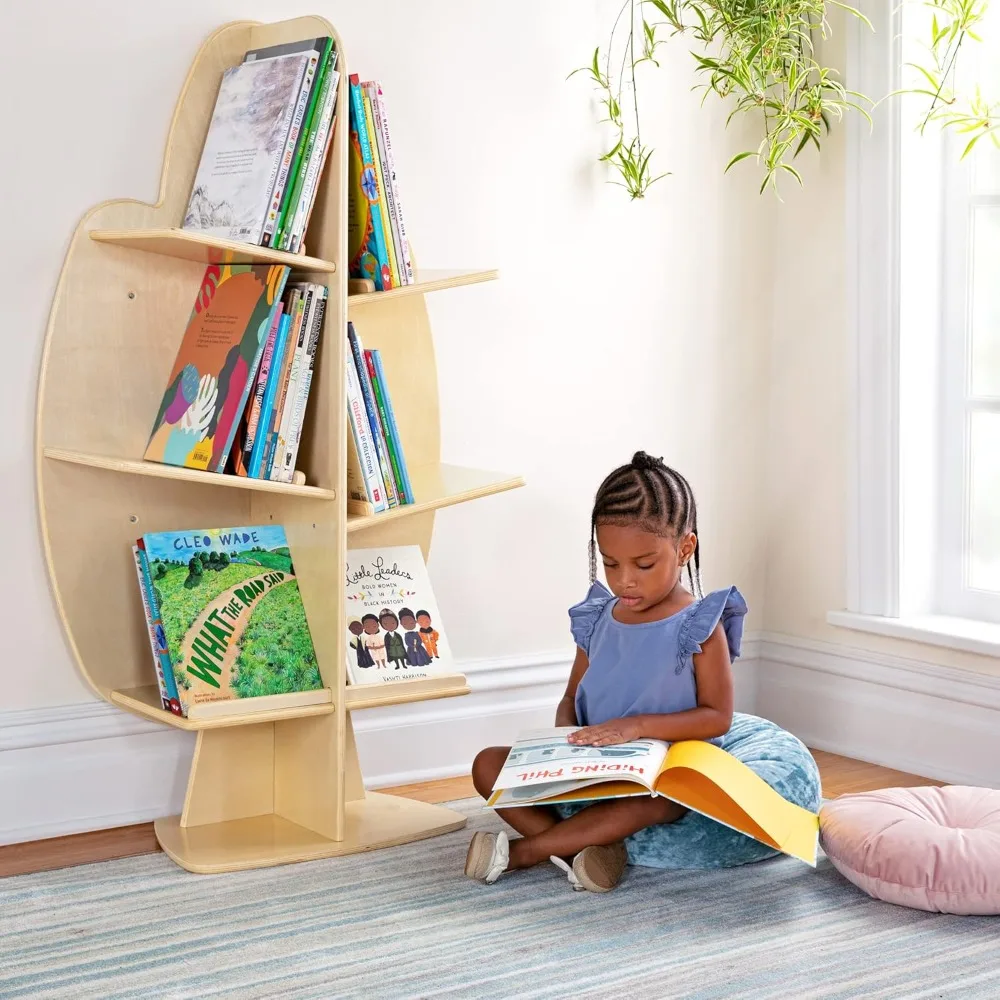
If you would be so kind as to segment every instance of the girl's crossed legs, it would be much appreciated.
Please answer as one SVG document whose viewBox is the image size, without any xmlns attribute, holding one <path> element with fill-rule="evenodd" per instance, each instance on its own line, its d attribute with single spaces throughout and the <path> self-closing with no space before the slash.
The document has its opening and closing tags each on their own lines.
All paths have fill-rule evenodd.
<svg viewBox="0 0 1000 1000">
<path fill-rule="evenodd" d="M 662 796 L 641 796 L 597 802 L 564 820 L 553 808 L 542 806 L 530 806 L 498 810 L 498 815 L 523 837 L 510 842 L 508 870 L 527 868 L 557 856 L 568 862 L 578 853 L 588 847 L 614 844 L 648 826 L 676 822 L 687 810 Z M 489 747 L 478 754 L 472 768 L 473 782 L 479 794 L 486 799 L 492 793 L 494 783 L 510 751 L 510 747 Z"/>
</svg>

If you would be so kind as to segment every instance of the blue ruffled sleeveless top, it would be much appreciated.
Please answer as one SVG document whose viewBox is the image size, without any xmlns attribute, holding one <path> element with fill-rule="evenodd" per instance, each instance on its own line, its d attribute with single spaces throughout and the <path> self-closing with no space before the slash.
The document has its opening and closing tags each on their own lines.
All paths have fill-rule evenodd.
<svg viewBox="0 0 1000 1000">
<path fill-rule="evenodd" d="M 669 617 L 654 623 L 620 624 L 612 615 L 617 599 L 601 582 L 594 582 L 584 601 L 569 609 L 571 631 L 576 644 L 588 654 L 589 666 L 576 691 L 575 708 L 580 725 L 596 725 L 610 720 L 640 714 L 670 714 L 698 707 L 693 658 L 721 621 L 733 661 L 739 656 L 747 605 L 736 587 L 715 591 Z"/>
</svg>

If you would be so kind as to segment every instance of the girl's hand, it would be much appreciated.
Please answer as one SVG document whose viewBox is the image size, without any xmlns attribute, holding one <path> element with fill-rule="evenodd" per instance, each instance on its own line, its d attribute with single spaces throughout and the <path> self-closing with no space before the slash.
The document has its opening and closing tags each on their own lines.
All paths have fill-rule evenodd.
<svg viewBox="0 0 1000 1000">
<path fill-rule="evenodd" d="M 640 735 L 633 720 L 629 719 L 617 719 L 598 725 L 585 727 L 570 734 L 567 738 L 570 745 L 601 746 L 606 746 L 624 743 L 638 739 Z"/>
</svg>

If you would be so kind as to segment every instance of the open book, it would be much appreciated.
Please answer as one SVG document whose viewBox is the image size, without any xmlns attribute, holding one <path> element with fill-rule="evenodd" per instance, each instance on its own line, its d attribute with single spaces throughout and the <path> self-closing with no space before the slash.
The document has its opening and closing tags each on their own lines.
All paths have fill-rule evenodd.
<svg viewBox="0 0 1000 1000">
<path fill-rule="evenodd" d="M 751 769 L 724 750 L 704 741 L 685 741 L 669 744 L 651 738 L 604 747 L 570 745 L 567 737 L 575 728 L 557 728 L 526 732 L 516 741 L 497 779 L 486 807 L 500 809 L 531 805 L 590 801 L 648 794 L 661 795 L 815 867 L 819 826 L 817 815 L 784 799 Z"/>
</svg>

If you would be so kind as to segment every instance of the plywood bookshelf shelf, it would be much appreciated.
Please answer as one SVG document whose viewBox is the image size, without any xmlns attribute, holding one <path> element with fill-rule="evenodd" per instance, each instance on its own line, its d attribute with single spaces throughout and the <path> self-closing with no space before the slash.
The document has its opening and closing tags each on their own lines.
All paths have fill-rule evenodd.
<svg viewBox="0 0 1000 1000">
<path fill-rule="evenodd" d="M 337 710 L 330 689 L 325 689 L 326 701 L 314 704 L 295 705 L 296 696 L 272 696 L 240 702 L 225 702 L 201 707 L 206 709 L 219 708 L 224 710 L 215 715 L 210 711 L 190 717 L 177 716 L 162 708 L 157 685 L 148 685 L 135 688 L 111 691 L 110 702 L 133 713 L 162 724 L 186 731 L 196 731 L 276 722 L 291 719 L 328 715 Z M 282 702 L 293 702 L 284 706 Z"/>
<path fill-rule="evenodd" d="M 496 269 L 484 270 L 449 270 L 419 269 L 415 274 L 416 279 L 415 283 L 384 291 L 380 291 L 351 294 L 348 298 L 349 308 L 363 307 L 404 297 L 497 280 L 500 274 Z"/>
<path fill-rule="evenodd" d="M 410 517 L 511 490 L 525 485 L 522 477 L 446 464 L 437 463 L 412 469 L 411 478 L 417 503 L 393 508 L 379 513 L 368 513 L 369 505 L 348 500 L 347 532 L 355 532 L 378 526 L 393 520 Z"/>
<path fill-rule="evenodd" d="M 470 689 L 465 676 L 460 674 L 455 674 L 415 680 L 401 680 L 391 684 L 347 686 L 345 693 L 346 706 L 349 711 L 461 696 L 469 693 Z"/>
<path fill-rule="evenodd" d="M 167 479 L 181 482 L 277 494 L 315 500 L 334 501 L 337 495 L 335 490 L 277 482 L 190 469 L 140 460 L 122 459 L 57 448 L 45 448 L 42 455 L 47 459 L 125 474 Z"/>
<path fill-rule="evenodd" d="M 157 229 L 96 229 L 89 232 L 90 239 L 100 243 L 111 244 L 135 250 L 203 263 L 269 263 L 283 265 L 299 270 L 321 273 L 333 273 L 337 270 L 334 262 L 300 254 L 294 254 L 265 247 L 251 245 L 176 228 Z"/>
<path fill-rule="evenodd" d="M 271 24 L 237 21 L 221 26 L 204 42 L 183 85 L 165 148 L 159 200 L 153 205 L 124 199 L 100 204 L 79 223 L 66 255 L 50 313 L 39 379 L 36 436 L 36 476 L 45 554 L 56 607 L 81 674 L 96 695 L 133 714 L 196 735 L 183 812 L 155 822 L 157 839 L 174 862 L 193 872 L 230 871 L 347 854 L 406 843 L 461 828 L 466 817 L 448 808 L 365 792 L 351 715 L 359 709 L 465 695 L 470 688 L 461 674 L 352 688 L 347 681 L 348 635 L 344 594 L 348 544 L 356 548 L 418 545 L 428 554 L 437 509 L 522 486 L 520 476 L 443 465 L 436 361 L 425 293 L 493 280 L 497 271 L 420 271 L 418 283 L 388 292 L 348 296 L 347 241 L 350 65 L 340 36 L 323 17 L 305 16 Z M 214 262 L 284 264 L 327 284 L 329 292 L 299 457 L 312 486 L 273 483 L 141 461 L 146 439 L 202 277 L 200 265 Z M 281 524 L 286 534 L 324 688 L 322 703 L 305 704 L 290 695 L 193 707 L 189 719 L 162 710 L 130 546 L 147 532 Z M 175 228 L 185 213 L 224 69 L 239 64 L 248 50 L 331 35 L 338 54 L 337 121 L 305 241 L 314 257 L 215 239 Z M 367 347 L 380 352 L 418 504 L 377 515 L 352 515 L 346 498 L 348 418 L 345 382 L 348 315 Z"/>
</svg>

